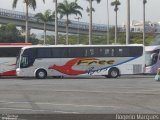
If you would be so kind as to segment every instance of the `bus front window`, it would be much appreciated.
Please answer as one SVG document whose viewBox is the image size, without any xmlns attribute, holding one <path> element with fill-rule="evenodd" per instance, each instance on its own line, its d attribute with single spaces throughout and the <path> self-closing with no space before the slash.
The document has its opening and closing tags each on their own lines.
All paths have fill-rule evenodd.
<svg viewBox="0 0 160 120">
<path fill-rule="evenodd" d="M 20 60 L 20 56 L 17 56 L 16 59 L 16 68 L 19 68 Z"/>
<path fill-rule="evenodd" d="M 29 63 L 29 61 L 28 56 L 22 56 L 20 66 L 22 68 L 28 67 Z"/>
<path fill-rule="evenodd" d="M 157 63 L 158 57 L 158 53 L 148 52 L 146 52 L 146 60 L 145 58 L 146 62 L 145 60 L 146 64 L 145 62 L 146 67 L 149 66 L 151 66 Z"/>
</svg>

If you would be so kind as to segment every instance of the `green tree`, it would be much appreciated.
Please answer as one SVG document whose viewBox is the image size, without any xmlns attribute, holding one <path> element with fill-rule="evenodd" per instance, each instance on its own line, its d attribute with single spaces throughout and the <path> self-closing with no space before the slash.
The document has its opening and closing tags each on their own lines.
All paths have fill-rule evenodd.
<svg viewBox="0 0 160 120">
<path fill-rule="evenodd" d="M 58 6 L 58 13 L 60 14 L 60 18 L 61 18 L 65 16 L 66 16 L 66 44 L 68 44 L 68 26 L 70 22 L 69 19 L 69 15 L 80 15 L 82 18 L 82 14 L 80 10 L 83 10 L 83 8 L 77 4 L 77 0 L 74 2 L 69 3 L 67 0 L 64 0 L 63 3 L 59 3 Z"/>
<path fill-rule="evenodd" d="M 114 0 L 116 1 L 111 2 L 111 6 L 115 6 L 114 10 L 115 12 L 115 43 L 117 43 L 117 15 L 118 7 L 121 3 L 120 4 L 119 0 Z"/>
<path fill-rule="evenodd" d="M 89 44 L 92 44 L 92 10 L 93 12 L 92 2 L 95 1 L 98 3 L 102 2 L 100 1 L 102 0 L 85 0 L 89 2 L 89 12 L 90 20 L 89 25 L 90 23 L 89 28 Z"/>
<path fill-rule="evenodd" d="M 44 24 L 44 44 L 46 44 L 46 26 L 47 22 L 49 22 L 53 20 L 54 19 L 54 15 L 52 14 L 50 10 L 47 10 L 43 13 L 37 13 L 35 16 L 35 18 L 39 21 L 43 22 Z"/>
<path fill-rule="evenodd" d="M 19 40 L 17 39 L 20 34 L 20 33 L 14 24 L 8 23 L 10 24 L 4 25 L 3 24 L 0 28 L 0 41 L 3 42 L 7 42 L 5 43 L 12 42 L 16 42 Z"/>
<path fill-rule="evenodd" d="M 26 32 L 25 41 L 27 44 L 28 40 L 28 33 L 29 35 L 28 28 L 28 11 L 29 7 L 33 8 L 35 11 L 36 5 L 36 0 L 23 0 L 23 3 L 27 4 L 26 5 Z M 13 0 L 13 5 L 12 3 L 13 8 L 17 8 L 16 7 L 18 0 Z M 45 2 L 45 0 L 42 1 Z"/>
<path fill-rule="evenodd" d="M 17 26 L 11 23 L 7 23 L 9 24 L 3 25 L 0 27 L 0 42 L 3 43 L 12 43 L 23 42 L 25 41 L 25 37 L 21 35 L 20 29 L 19 31 L 16 27 Z M 38 44 L 39 40 L 35 38 L 37 37 L 35 35 L 31 35 L 29 38 L 29 42 L 33 44 Z"/>
</svg>

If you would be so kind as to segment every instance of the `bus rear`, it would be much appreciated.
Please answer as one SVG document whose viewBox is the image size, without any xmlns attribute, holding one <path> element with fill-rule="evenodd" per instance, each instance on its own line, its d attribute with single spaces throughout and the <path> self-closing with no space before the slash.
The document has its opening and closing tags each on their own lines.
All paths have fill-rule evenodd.
<svg viewBox="0 0 160 120">
<path fill-rule="evenodd" d="M 22 47 L 27 46 L 32 44 L 30 43 L 0 43 L 0 76 L 16 76 L 16 58 L 18 55 Z"/>
</svg>

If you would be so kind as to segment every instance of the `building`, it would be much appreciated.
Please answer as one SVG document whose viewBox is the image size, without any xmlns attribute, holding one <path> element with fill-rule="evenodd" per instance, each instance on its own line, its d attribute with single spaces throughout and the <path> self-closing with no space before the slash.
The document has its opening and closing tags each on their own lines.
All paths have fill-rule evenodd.
<svg viewBox="0 0 160 120">
<path fill-rule="evenodd" d="M 160 22 L 156 22 L 146 21 L 145 24 L 145 32 L 148 33 L 160 33 Z M 131 29 L 131 32 L 143 32 L 143 21 L 141 21 L 133 20 L 131 23 L 131 27 L 130 25 Z"/>
</svg>

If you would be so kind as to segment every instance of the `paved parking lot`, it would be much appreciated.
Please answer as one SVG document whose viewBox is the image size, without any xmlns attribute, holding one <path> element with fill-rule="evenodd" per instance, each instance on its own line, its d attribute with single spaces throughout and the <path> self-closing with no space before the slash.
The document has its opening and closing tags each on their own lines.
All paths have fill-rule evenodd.
<svg viewBox="0 0 160 120">
<path fill-rule="evenodd" d="M 50 78 L 50 79 L 41 80 L 37 80 L 33 78 L 0 78 L 0 114 L 5 113 L 39 113 L 82 113 L 103 113 L 107 114 L 112 113 L 160 113 L 160 82 L 155 81 L 153 76 L 124 76 L 117 79 L 110 79 L 95 77 L 97 78 L 76 78 L 54 79 Z"/>
</svg>

